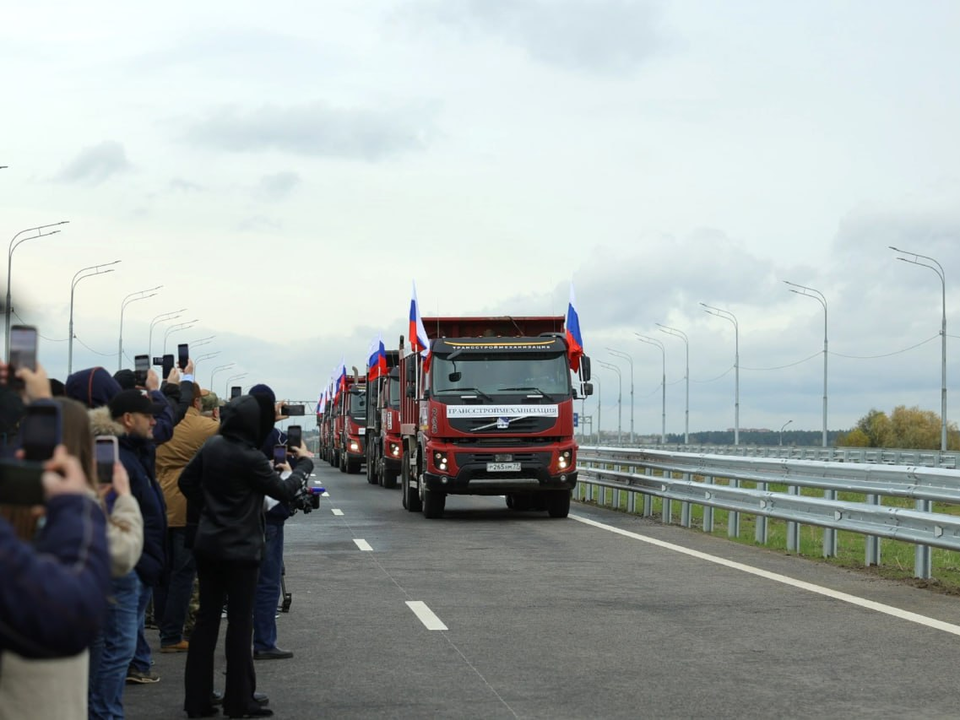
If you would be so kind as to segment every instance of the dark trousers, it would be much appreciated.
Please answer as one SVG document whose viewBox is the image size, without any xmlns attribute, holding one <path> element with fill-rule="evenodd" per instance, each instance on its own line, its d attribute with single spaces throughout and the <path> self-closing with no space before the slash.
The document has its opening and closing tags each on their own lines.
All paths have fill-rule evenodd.
<svg viewBox="0 0 960 720">
<path fill-rule="evenodd" d="M 168 583 L 154 589 L 154 612 L 156 623 L 159 627 L 161 647 L 175 645 L 181 641 L 192 595 L 196 568 L 192 550 L 185 547 L 185 528 L 181 527 L 168 528 L 168 554 L 171 573 Z"/>
<path fill-rule="evenodd" d="M 222 610 L 225 600 L 229 596 L 226 638 L 227 673 L 223 704 L 224 715 L 242 715 L 260 707 L 252 697 L 257 685 L 252 654 L 252 629 L 253 609 L 258 573 L 258 564 L 206 560 L 198 555 L 196 561 L 199 583 L 200 604 L 189 646 L 185 669 L 185 695 L 184 710 L 189 713 L 200 713 L 208 709 L 213 691 L 214 661 Z"/>
</svg>

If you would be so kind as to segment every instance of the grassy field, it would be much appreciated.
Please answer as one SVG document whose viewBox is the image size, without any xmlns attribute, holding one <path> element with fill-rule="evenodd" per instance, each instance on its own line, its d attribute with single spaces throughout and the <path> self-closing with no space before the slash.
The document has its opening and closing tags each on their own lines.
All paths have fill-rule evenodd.
<svg viewBox="0 0 960 720">
<path fill-rule="evenodd" d="M 802 524 L 800 532 L 800 555 L 813 561 L 824 562 L 948 594 L 960 594 L 960 552 L 931 548 L 932 577 L 929 581 L 913 578 L 915 544 L 893 540 L 880 539 L 880 565 L 866 567 L 865 562 L 866 536 L 857 533 L 837 531 L 837 557 L 823 558 L 824 529 Z M 764 548 L 786 554 L 787 521 L 767 518 L 768 540 L 765 546 L 755 542 L 756 516 L 740 513 L 740 531 L 738 536 L 729 540 Z M 714 512 L 714 537 L 728 537 L 728 511 L 716 508 Z M 619 507 L 613 507 L 614 491 L 607 488 L 604 506 L 627 513 L 629 492 L 621 490 Z M 691 529 L 703 531 L 703 506 L 691 505 Z M 913 500 L 894 498 L 882 498 L 883 506 L 913 508 Z M 674 500 L 671 504 L 671 524 L 681 524 L 681 502 Z M 935 503 L 933 511 L 956 515 L 960 514 L 959 506 Z M 866 502 L 866 496 L 852 493 L 839 493 L 838 500 L 853 502 Z M 660 520 L 662 514 L 663 500 L 652 497 L 653 518 Z M 802 488 L 801 492 L 803 496 L 823 497 L 824 493 L 815 489 Z M 768 490 L 775 492 L 786 492 L 786 486 L 768 484 Z M 636 512 L 642 514 L 643 494 L 637 493 Z M 585 488 L 579 484 L 576 497 L 585 502 Z M 594 487 L 594 500 L 586 504 L 595 504 L 601 488 Z M 743 482 L 740 487 L 755 489 L 755 483 Z M 716 478 L 714 484 L 725 485 L 728 481 Z"/>
</svg>

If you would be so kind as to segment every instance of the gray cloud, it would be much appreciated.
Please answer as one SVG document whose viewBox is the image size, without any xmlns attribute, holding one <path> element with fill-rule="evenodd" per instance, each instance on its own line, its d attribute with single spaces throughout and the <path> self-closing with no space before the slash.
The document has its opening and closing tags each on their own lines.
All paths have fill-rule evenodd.
<svg viewBox="0 0 960 720">
<path fill-rule="evenodd" d="M 478 33 L 492 35 L 523 49 L 532 57 L 542 62 L 566 68 L 617 74 L 632 71 L 660 49 L 662 42 L 656 29 L 657 9 L 653 3 L 633 0 L 443 0 L 430 3 L 419 10 L 418 15 L 426 15 L 469 36 Z"/>
<path fill-rule="evenodd" d="M 168 184 L 168 189 L 171 191 L 187 193 L 198 192 L 205 190 L 204 186 L 179 178 L 173 178 Z"/>
<path fill-rule="evenodd" d="M 298 173 L 287 171 L 261 176 L 257 191 L 260 196 L 268 200 L 275 201 L 288 197 L 302 182 L 301 178 Z"/>
<path fill-rule="evenodd" d="M 194 123 L 186 132 L 186 139 L 195 144 L 235 152 L 275 150 L 302 155 L 355 159 L 374 161 L 407 152 L 424 150 L 433 134 L 431 119 L 426 112 L 412 110 L 378 109 L 374 110 L 333 108 L 320 101 L 305 105 L 281 107 L 269 105 L 254 109 L 242 109 L 232 106 L 214 110 L 205 118 Z"/>
<path fill-rule="evenodd" d="M 69 183 L 82 183 L 92 185 L 100 184 L 111 177 L 131 170 L 132 166 L 129 162 L 123 145 L 115 141 L 104 141 L 96 145 L 86 147 L 80 151 L 76 157 L 64 166 L 56 177 L 57 181 Z"/>
</svg>

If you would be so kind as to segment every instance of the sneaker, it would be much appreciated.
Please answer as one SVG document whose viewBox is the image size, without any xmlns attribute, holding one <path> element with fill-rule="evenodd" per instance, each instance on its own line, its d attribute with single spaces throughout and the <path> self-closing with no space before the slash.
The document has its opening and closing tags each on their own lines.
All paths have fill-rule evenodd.
<svg viewBox="0 0 960 720">
<path fill-rule="evenodd" d="M 160 676 L 152 671 L 142 672 L 133 668 L 129 668 L 127 673 L 126 680 L 127 683 L 148 684 L 156 683 L 160 681 Z"/>
<path fill-rule="evenodd" d="M 173 644 L 165 645 L 161 645 L 160 650 L 161 653 L 178 653 L 187 652 L 189 648 L 189 643 L 185 640 L 181 640 L 180 642 Z"/>
</svg>

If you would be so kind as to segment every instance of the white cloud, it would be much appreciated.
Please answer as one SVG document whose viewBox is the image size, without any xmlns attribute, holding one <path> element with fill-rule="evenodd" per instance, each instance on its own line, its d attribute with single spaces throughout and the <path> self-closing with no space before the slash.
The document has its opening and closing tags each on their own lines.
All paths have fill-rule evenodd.
<svg viewBox="0 0 960 720">
<path fill-rule="evenodd" d="M 97 185 L 118 174 L 129 172 L 132 168 L 127 158 L 125 149 L 121 143 L 114 141 L 104 141 L 96 145 L 85 147 L 70 161 L 65 165 L 55 178 L 59 181 L 66 183 L 79 183 L 91 185 Z"/>
</svg>

